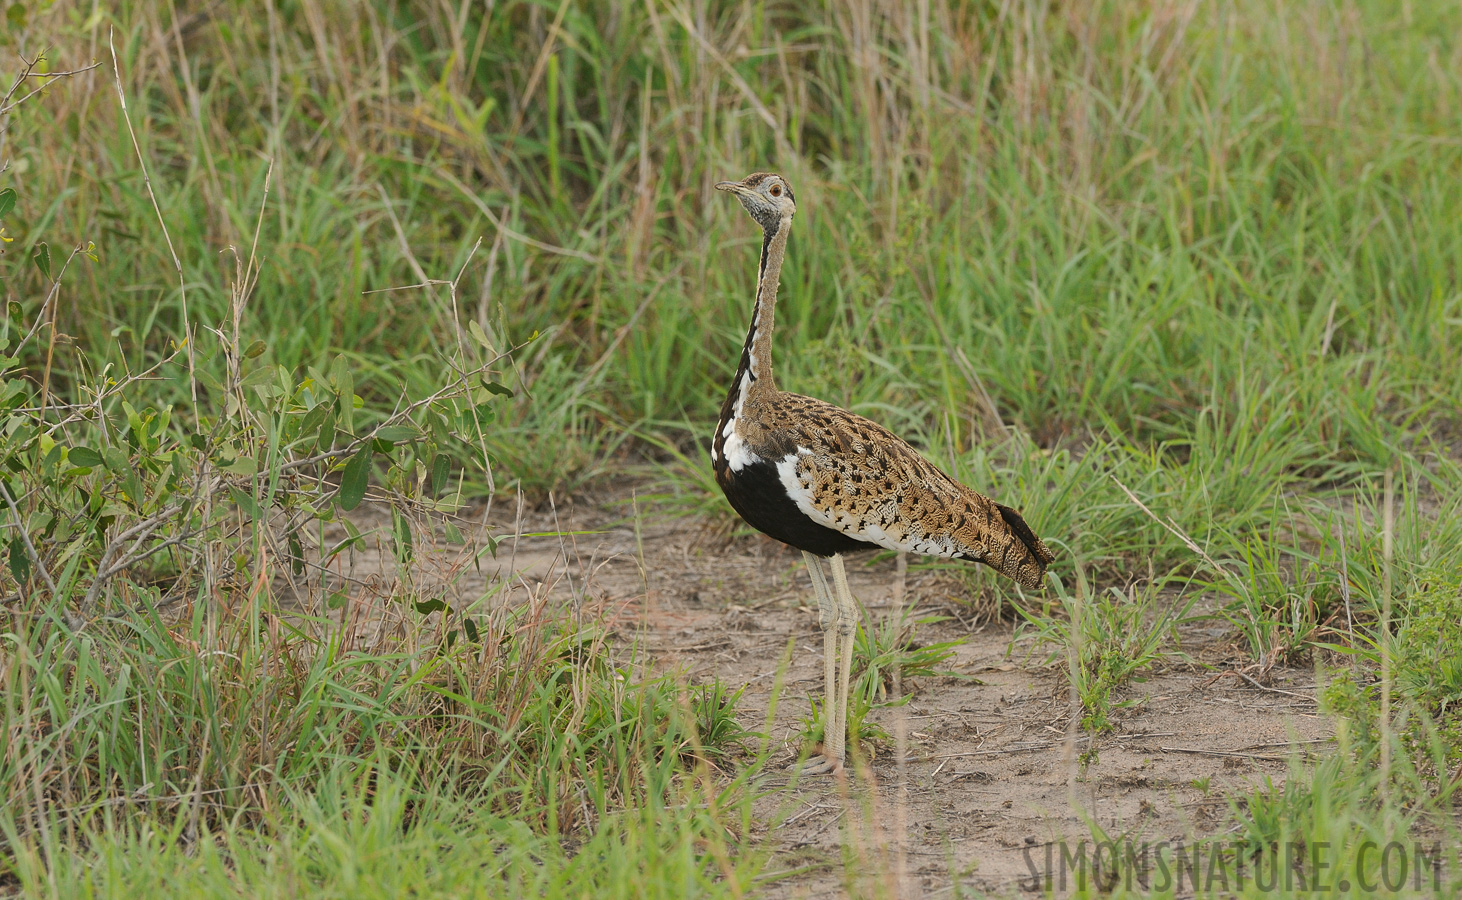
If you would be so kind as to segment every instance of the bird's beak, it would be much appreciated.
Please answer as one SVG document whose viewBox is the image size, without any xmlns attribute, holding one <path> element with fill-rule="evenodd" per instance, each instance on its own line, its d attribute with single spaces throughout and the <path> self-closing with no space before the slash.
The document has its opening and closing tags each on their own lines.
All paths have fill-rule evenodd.
<svg viewBox="0 0 1462 900">
<path fill-rule="evenodd" d="M 740 182 L 724 181 L 713 185 L 717 190 L 738 193 L 743 193 L 747 190 Z"/>
</svg>

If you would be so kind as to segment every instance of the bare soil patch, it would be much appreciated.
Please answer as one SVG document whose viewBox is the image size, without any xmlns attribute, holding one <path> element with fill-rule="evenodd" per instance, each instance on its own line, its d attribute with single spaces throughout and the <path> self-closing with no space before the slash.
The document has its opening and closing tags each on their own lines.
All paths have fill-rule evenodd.
<svg viewBox="0 0 1462 900">
<path fill-rule="evenodd" d="M 866 877 L 884 882 L 889 895 L 941 895 L 956 877 L 965 886 L 1002 895 L 1023 894 L 1033 866 L 1044 869 L 1047 842 L 1091 840 L 1093 824 L 1114 839 L 1189 841 L 1227 827 L 1228 798 L 1284 777 L 1292 762 L 1328 749 L 1333 729 L 1314 704 L 1315 678 L 1310 669 L 1281 669 L 1266 690 L 1196 665 L 1176 665 L 1127 686 L 1121 698 L 1138 702 L 1115 713 L 1113 731 L 1094 740 L 1068 737 L 1070 702 L 1059 670 L 1044 665 L 1048 650 L 1032 653 L 1009 621 L 987 621 L 972 628 L 954 618 L 919 630 L 919 641 L 963 640 L 950 667 L 959 677 L 924 678 L 903 686 L 912 699 L 902 708 L 877 710 L 870 717 L 896 738 L 847 779 L 795 779 L 779 768 L 765 779 L 754 832 L 778 858 L 772 869 L 797 872 L 768 886 L 770 897 L 841 897 Z M 744 688 L 739 717 L 746 728 L 761 730 L 780 675 L 781 687 L 771 737 L 783 765 L 793 763 L 809 698 L 822 694 L 822 639 L 801 554 L 760 535 L 726 541 L 692 520 L 645 514 L 636 522 L 627 503 L 580 503 L 545 512 L 498 506 L 487 519 L 492 534 L 545 534 L 508 539 L 476 569 L 437 553 L 439 578 L 465 599 L 498 575 L 510 577 L 519 602 L 526 592 L 603 612 L 625 649 L 637 643 L 657 667 L 682 671 L 691 682 L 717 679 Z M 896 563 L 867 556 L 849 562 L 850 585 L 872 621 L 895 612 Z M 903 601 L 921 612 L 969 614 L 957 602 L 968 590 L 948 573 L 915 569 L 906 576 Z M 1185 650 L 1196 659 L 1219 657 L 1226 648 L 1222 628 L 1185 632 Z M 366 579 L 390 565 L 388 550 L 366 548 L 355 555 L 349 575 Z"/>
</svg>

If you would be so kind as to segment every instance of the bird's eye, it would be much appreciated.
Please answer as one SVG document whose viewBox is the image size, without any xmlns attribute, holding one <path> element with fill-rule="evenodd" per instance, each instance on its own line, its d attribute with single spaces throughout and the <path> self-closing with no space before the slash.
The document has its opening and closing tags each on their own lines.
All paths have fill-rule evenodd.
<svg viewBox="0 0 1462 900">
<path fill-rule="evenodd" d="M 779 197 L 782 193 L 782 189 L 780 185 L 773 185 L 770 189 L 770 194 L 775 197 Z"/>
</svg>

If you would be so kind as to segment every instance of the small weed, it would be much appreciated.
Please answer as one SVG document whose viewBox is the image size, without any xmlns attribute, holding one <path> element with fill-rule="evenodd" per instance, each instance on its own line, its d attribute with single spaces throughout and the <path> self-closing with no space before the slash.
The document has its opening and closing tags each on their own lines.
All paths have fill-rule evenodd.
<svg viewBox="0 0 1462 900">
<path fill-rule="evenodd" d="M 1240 563 L 1241 576 L 1215 581 L 1213 588 L 1234 598 L 1224 608 L 1221 614 L 1242 636 L 1261 673 L 1296 659 L 1309 650 L 1320 635 L 1322 627 L 1339 611 L 1343 622 L 1344 596 L 1339 569 L 1316 561 L 1292 567 L 1298 571 L 1291 572 L 1283 562 L 1284 551 L 1277 542 L 1254 536 L 1244 542 Z"/>
<path fill-rule="evenodd" d="M 691 691 L 690 700 L 693 720 L 697 729 L 698 749 L 710 759 L 720 759 L 732 756 L 744 750 L 744 741 L 762 736 L 743 727 L 737 717 L 737 708 L 746 686 L 732 690 L 719 678 L 715 678 L 712 682 L 694 687 Z"/>
<path fill-rule="evenodd" d="M 1130 706 L 1135 701 L 1114 701 L 1111 695 L 1136 675 L 1174 652 L 1163 648 L 1171 640 L 1174 626 L 1185 616 L 1193 601 L 1179 608 L 1158 609 L 1158 591 L 1150 585 L 1143 590 L 1110 588 L 1084 603 L 1077 603 L 1062 587 L 1058 592 L 1065 613 L 1064 617 L 1017 607 L 1024 621 L 1016 636 L 1016 641 L 1031 633 L 1036 649 L 1048 644 L 1053 648 L 1046 661 L 1048 665 L 1065 656 L 1075 661 L 1067 676 L 1074 678 L 1082 713 L 1081 727 L 1094 732 L 1111 730 L 1110 711 Z"/>
<path fill-rule="evenodd" d="M 870 632 L 860 624 L 855 634 L 852 676 L 850 680 L 848 718 L 849 733 L 861 747 L 887 743 L 891 739 L 885 729 L 868 718 L 874 710 L 901 706 L 909 701 L 909 693 L 892 699 L 888 695 L 895 679 L 957 674 L 939 668 L 963 641 L 948 641 L 921 645 L 913 639 L 917 627 L 944 621 L 944 616 L 927 616 L 911 621 L 906 609 L 899 618 L 888 617 Z M 822 701 L 814 698 L 810 715 L 801 721 L 800 739 L 804 746 L 812 746 L 823 741 Z"/>
<path fill-rule="evenodd" d="M 903 679 L 953 674 L 940 668 L 964 641 L 960 640 L 921 644 L 914 639 L 917 628 L 945 621 L 945 617 L 932 615 L 910 621 L 909 612 L 906 608 L 899 617 L 887 617 L 871 630 L 859 625 L 855 636 L 853 678 L 850 695 L 861 699 L 869 710 L 885 699 L 896 677 Z M 907 696 L 890 701 L 887 705 L 899 705 L 907 701 Z"/>
</svg>

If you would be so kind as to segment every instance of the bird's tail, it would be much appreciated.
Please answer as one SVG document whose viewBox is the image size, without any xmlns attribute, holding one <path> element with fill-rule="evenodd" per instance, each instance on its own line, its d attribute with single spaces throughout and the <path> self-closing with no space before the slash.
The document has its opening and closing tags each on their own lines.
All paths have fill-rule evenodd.
<svg viewBox="0 0 1462 900">
<path fill-rule="evenodd" d="M 983 560 L 998 571 L 1026 587 L 1033 589 L 1040 587 L 1048 565 L 1054 560 L 1054 555 L 1015 509 L 995 502 L 1000 515 L 1014 540 L 995 558 Z"/>
</svg>

